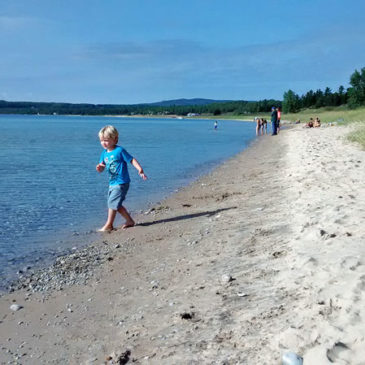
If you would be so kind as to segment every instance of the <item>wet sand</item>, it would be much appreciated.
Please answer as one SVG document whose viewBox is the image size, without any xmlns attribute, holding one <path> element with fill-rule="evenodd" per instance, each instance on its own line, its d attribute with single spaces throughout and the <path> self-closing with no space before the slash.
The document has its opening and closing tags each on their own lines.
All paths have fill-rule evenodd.
<svg viewBox="0 0 365 365">
<path fill-rule="evenodd" d="M 277 136 L 265 136 L 248 149 L 138 218 L 139 225 L 126 231 L 120 230 L 107 235 L 97 244 L 100 265 L 94 265 L 86 284 L 70 285 L 67 281 L 60 287 L 49 285 L 48 291 L 34 292 L 30 287 L 0 297 L 0 362 L 26 364 L 100 364 L 104 363 L 181 364 L 279 364 L 284 350 L 291 350 L 303 356 L 306 364 L 363 364 L 365 357 L 365 327 L 363 323 L 365 312 L 365 168 L 365 152 L 343 140 L 349 128 L 337 127 L 304 130 L 301 126 L 283 131 Z M 84 267 L 90 257 L 76 254 L 72 268 L 74 276 Z M 14 312 L 9 308 L 14 302 L 23 307 Z"/>
</svg>

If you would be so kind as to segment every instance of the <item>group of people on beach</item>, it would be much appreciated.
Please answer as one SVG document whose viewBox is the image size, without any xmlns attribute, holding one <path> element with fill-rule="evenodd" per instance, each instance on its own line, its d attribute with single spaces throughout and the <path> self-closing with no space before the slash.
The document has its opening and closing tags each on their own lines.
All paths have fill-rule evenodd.
<svg viewBox="0 0 365 365">
<path fill-rule="evenodd" d="M 256 135 L 262 135 L 267 134 L 267 120 L 263 118 L 259 118 L 257 117 L 255 118 L 256 124 Z"/>
<path fill-rule="evenodd" d="M 319 118 L 317 116 L 315 119 L 311 118 L 310 119 L 308 123 L 306 123 L 304 127 L 307 128 L 316 128 L 321 126 L 321 123 Z"/>
<path fill-rule="evenodd" d="M 281 112 L 279 107 L 272 106 L 272 111 L 271 115 L 272 131 L 272 135 L 276 135 L 278 134 L 280 130 Z M 267 120 L 265 119 L 256 117 L 255 119 L 256 125 L 256 135 L 262 135 L 267 134 Z"/>
</svg>

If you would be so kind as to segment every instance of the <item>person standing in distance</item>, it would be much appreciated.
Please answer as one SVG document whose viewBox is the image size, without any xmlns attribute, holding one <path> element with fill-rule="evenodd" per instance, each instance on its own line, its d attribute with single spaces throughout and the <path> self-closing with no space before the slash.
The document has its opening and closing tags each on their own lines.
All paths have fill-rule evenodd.
<svg viewBox="0 0 365 365">
<path fill-rule="evenodd" d="M 278 117 L 277 116 L 277 112 L 276 107 L 273 106 L 272 109 L 271 117 L 272 129 L 272 135 L 277 135 L 277 121 Z"/>
<path fill-rule="evenodd" d="M 281 132 L 280 131 L 280 127 L 281 115 L 280 107 L 277 107 L 277 133 Z"/>
</svg>

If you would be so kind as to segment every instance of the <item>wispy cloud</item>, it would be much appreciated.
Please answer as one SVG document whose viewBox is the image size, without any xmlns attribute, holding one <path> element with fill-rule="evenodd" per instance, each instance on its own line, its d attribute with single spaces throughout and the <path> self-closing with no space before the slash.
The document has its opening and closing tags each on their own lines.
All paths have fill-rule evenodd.
<svg viewBox="0 0 365 365">
<path fill-rule="evenodd" d="M 282 42 L 228 48 L 207 46 L 196 42 L 181 40 L 158 41 L 147 43 L 101 44 L 88 46 L 78 51 L 77 55 L 87 62 L 97 65 L 113 65 L 115 71 L 122 70 L 145 75 L 182 79 L 186 78 L 190 80 L 194 77 L 199 79 L 208 78 L 212 80 L 231 80 L 231 82 L 261 83 L 269 79 L 275 82 L 286 80 L 289 82 L 294 81 L 315 81 L 319 79 L 323 81 L 330 81 L 342 70 L 349 77 L 349 69 L 354 62 L 345 62 L 349 57 L 349 50 L 354 46 L 349 44 L 349 39 L 342 36 L 340 31 L 336 33 L 314 34 L 305 38 Z M 355 35 L 355 38 L 350 38 L 350 43 L 356 42 L 360 45 L 365 46 L 363 38 Z M 365 52 L 360 50 L 358 55 L 363 59 Z M 340 58 L 343 62 L 332 62 Z"/>
<path fill-rule="evenodd" d="M 79 49 L 75 55 L 83 58 L 100 59 L 107 60 L 105 59 L 113 60 L 117 59 L 139 61 L 147 58 L 152 60 L 163 57 L 174 58 L 185 55 L 202 48 L 197 42 L 184 40 L 162 40 L 160 41 L 154 41 L 146 43 L 140 42 L 108 43 L 89 45 Z"/>
<path fill-rule="evenodd" d="M 36 18 L 17 16 L 8 16 L 0 15 L 0 30 L 2 31 L 9 32 L 18 30 L 22 30 L 34 25 L 39 22 L 35 19 Z"/>
</svg>

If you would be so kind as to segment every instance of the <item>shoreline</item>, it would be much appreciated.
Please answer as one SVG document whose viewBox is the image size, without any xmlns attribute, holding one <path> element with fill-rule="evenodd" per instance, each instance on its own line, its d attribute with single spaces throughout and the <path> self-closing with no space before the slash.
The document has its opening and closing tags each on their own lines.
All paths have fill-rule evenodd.
<svg viewBox="0 0 365 365">
<path fill-rule="evenodd" d="M 63 243 L 67 242 L 67 247 L 61 253 L 56 251 L 49 253 L 47 257 L 38 257 L 37 263 L 24 262 L 20 265 L 16 273 L 10 277 L 4 277 L 4 281 L 0 289 L 0 297 L 18 290 L 27 288 L 31 285 L 31 291 L 36 292 L 42 292 L 52 290 L 59 290 L 65 286 L 59 283 L 63 281 L 66 286 L 83 283 L 84 284 L 92 277 L 93 271 L 100 263 L 105 261 L 96 258 L 107 254 L 108 250 L 100 250 L 99 246 L 103 239 L 103 235 L 86 225 L 84 230 L 79 231 L 75 238 L 74 233 L 70 232 L 66 235 L 64 231 L 60 235 Z M 213 171 L 250 148 L 257 142 L 257 138 L 253 137 L 246 147 L 241 151 L 217 163 L 206 171 L 197 175 L 185 185 L 179 186 L 155 201 L 149 201 L 135 209 L 130 210 L 136 222 L 142 221 L 147 214 L 159 211 L 163 205 L 165 201 L 171 199 L 176 194 L 194 184 L 201 179 L 208 175 Z M 75 257 L 83 257 L 93 262 L 84 267 L 75 261 Z M 113 232 L 121 232 L 121 227 L 117 227 Z M 75 273 L 73 266 L 77 267 L 79 272 Z M 77 244 L 77 240 L 82 240 L 85 242 Z M 65 271 L 67 277 L 63 277 L 62 271 Z M 77 279 L 80 273 L 84 274 Z"/>
<path fill-rule="evenodd" d="M 278 363 L 284 350 L 294 351 L 303 356 L 306 362 L 324 364 L 350 358 L 352 364 L 360 364 L 364 356 L 364 330 L 360 320 L 353 322 L 354 315 L 363 316 L 365 298 L 361 291 L 365 275 L 364 230 L 364 152 L 342 140 L 346 127 L 335 127 L 312 130 L 295 127 L 281 132 L 277 137 L 265 136 L 239 154 L 165 200 L 148 213 L 139 216 L 139 224 L 133 229 L 106 234 L 97 245 L 97 259 L 95 263 L 86 254 L 78 253 L 63 265 L 65 270 L 85 278 L 89 274 L 82 271 L 76 262 L 85 262 L 91 274 L 86 284 L 65 286 L 59 291 L 35 292 L 18 291 L 1 297 L 0 342 L 4 344 L 0 361 L 13 361 L 16 356 L 21 363 L 81 363 L 112 361 L 127 356 L 141 364 L 202 363 Z M 16 302 L 24 308 L 13 312 L 8 307 Z"/>
</svg>

